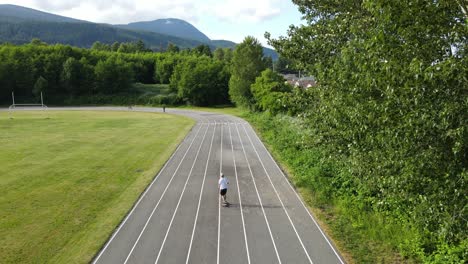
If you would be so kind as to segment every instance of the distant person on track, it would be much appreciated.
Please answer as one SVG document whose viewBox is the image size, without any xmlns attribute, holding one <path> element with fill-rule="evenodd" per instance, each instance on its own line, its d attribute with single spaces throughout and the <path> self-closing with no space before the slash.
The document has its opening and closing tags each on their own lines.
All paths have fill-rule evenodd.
<svg viewBox="0 0 468 264">
<path fill-rule="evenodd" d="M 221 173 L 220 176 L 219 182 L 218 183 L 221 197 L 224 204 L 228 204 L 226 197 L 229 181 L 224 175 L 225 174 Z"/>
</svg>

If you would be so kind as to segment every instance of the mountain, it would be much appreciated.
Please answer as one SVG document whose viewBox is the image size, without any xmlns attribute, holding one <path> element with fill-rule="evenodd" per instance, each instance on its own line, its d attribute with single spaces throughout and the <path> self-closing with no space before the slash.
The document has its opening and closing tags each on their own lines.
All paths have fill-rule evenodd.
<svg viewBox="0 0 468 264">
<path fill-rule="evenodd" d="M 56 15 L 32 9 L 14 5 L 0 5 L 0 43 L 7 42 L 18 44 L 29 43 L 33 38 L 37 38 L 48 43 L 59 43 L 88 48 L 96 41 L 109 44 L 116 42 L 131 42 L 142 40 L 150 49 L 157 50 L 162 50 L 171 43 L 176 45 L 183 49 L 188 48 L 192 48 L 203 44 L 207 44 L 213 49 L 219 47 L 226 48 L 224 47 L 234 48 L 237 44 L 233 42 L 225 40 L 211 40 L 204 34 L 191 24 L 183 20 L 171 18 L 169 19 L 161 19 L 145 22 L 137 22 L 124 25 L 119 25 L 99 24 Z M 264 48 L 264 52 L 266 56 L 271 56 L 275 60 L 278 55 L 273 49 Z"/>
<path fill-rule="evenodd" d="M 150 48 L 154 50 L 163 50 L 170 42 L 182 48 L 191 48 L 205 43 L 192 40 L 179 38 L 166 35 L 141 31 L 127 30 L 103 24 L 85 23 L 72 23 L 54 22 L 32 21 L 27 21 L 19 23 L 5 22 L 0 22 L 0 42 L 8 42 L 16 44 L 21 44 L 28 43 L 34 38 L 38 38 L 47 43 L 57 43 L 68 44 L 74 46 L 89 48 L 94 42 L 98 41 L 110 44 L 116 42 L 133 42 L 141 40 Z"/>
<path fill-rule="evenodd" d="M 171 18 L 166 19 L 160 19 L 152 21 L 130 23 L 126 25 L 116 25 L 123 28 L 130 29 L 143 30 L 167 35 L 171 35 L 177 37 L 195 40 L 202 42 L 210 42 L 210 39 L 191 24 L 183 20 Z"/>
<path fill-rule="evenodd" d="M 89 23 L 89 22 L 61 16 L 44 12 L 29 8 L 8 4 L 0 4 L 0 21 L 18 22 L 35 21 L 60 22 L 67 22 L 72 23 L 76 22 L 83 23 Z"/>
</svg>

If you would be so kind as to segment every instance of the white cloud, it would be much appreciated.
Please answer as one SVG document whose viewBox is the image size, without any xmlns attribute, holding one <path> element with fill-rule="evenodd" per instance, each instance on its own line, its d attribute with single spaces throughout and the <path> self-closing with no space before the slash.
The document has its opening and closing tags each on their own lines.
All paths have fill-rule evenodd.
<svg viewBox="0 0 468 264">
<path fill-rule="evenodd" d="M 195 1 L 191 0 L 172 0 L 168 1 L 156 0 L 49 0 L 24 0 L 22 1 L 0 1 L 0 3 L 5 2 L 9 2 L 63 15 L 70 15 L 75 18 L 78 18 L 95 22 L 114 23 L 114 21 L 121 23 L 170 17 L 183 19 L 191 22 L 195 22 L 203 18 L 201 16 L 211 15 L 222 21 L 238 23 L 241 22 L 251 22 L 256 23 L 265 21 L 281 13 L 281 7 L 285 0 L 199 0 Z"/>
<path fill-rule="evenodd" d="M 230 22 L 238 23 L 241 22 L 251 22 L 255 23 L 260 22 L 273 18 L 281 13 L 280 7 L 280 1 L 276 0 L 228 0 L 226 1 L 217 1 L 211 9 L 212 14 L 222 20 L 227 20 Z"/>
</svg>

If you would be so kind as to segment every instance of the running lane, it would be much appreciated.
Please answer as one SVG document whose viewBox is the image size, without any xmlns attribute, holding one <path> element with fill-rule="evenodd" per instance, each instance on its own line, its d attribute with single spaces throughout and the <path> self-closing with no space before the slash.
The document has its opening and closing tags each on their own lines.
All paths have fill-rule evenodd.
<svg viewBox="0 0 468 264">
<path fill-rule="evenodd" d="M 306 207 L 252 128 L 247 122 L 239 118 L 227 115 L 184 110 L 166 109 L 166 113 L 188 116 L 198 121 L 152 182 L 94 258 L 92 263 L 196 263 L 266 263 L 344 263 L 342 259 Z M 231 207 L 221 207 L 217 184 L 220 172 L 224 173 L 230 182 L 227 197 Z M 103 110 L 161 112 L 159 108 L 148 108 L 99 107 L 95 108 L 49 108 L 50 111 L 59 110 Z"/>
</svg>

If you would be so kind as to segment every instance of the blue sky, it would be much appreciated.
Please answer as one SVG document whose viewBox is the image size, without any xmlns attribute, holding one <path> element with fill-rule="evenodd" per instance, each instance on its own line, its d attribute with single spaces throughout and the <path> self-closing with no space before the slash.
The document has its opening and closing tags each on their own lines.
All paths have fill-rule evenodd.
<svg viewBox="0 0 468 264">
<path fill-rule="evenodd" d="M 250 35 L 256 37 L 263 45 L 267 45 L 266 41 L 263 36 L 266 31 L 270 32 L 274 38 L 286 34 L 289 25 L 293 24 L 297 25 L 301 23 L 301 15 L 294 4 L 288 0 L 110 0 L 32 0 L 0 1 L 0 4 L 12 4 L 24 6 L 60 15 L 101 23 L 117 24 L 141 21 L 146 21 L 164 18 L 178 18 L 188 21 L 204 33 L 211 39 L 221 39 L 230 40 L 238 43 L 242 41 L 244 37 Z"/>
</svg>

